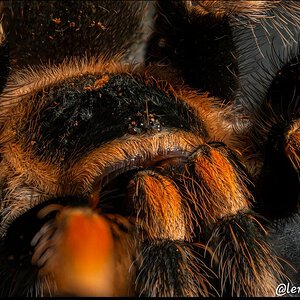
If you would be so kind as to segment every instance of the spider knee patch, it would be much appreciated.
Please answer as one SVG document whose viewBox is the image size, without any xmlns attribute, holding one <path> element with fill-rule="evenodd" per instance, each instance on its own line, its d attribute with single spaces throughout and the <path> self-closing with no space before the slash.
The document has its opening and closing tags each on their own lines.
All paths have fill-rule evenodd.
<svg viewBox="0 0 300 300">
<path fill-rule="evenodd" d="M 38 277 L 40 281 L 45 281 L 49 280 L 48 284 L 52 284 L 52 291 L 59 295 L 70 295 L 74 294 L 78 295 L 105 296 L 114 296 L 120 293 L 126 295 L 133 290 L 132 274 L 136 271 L 134 267 L 129 268 L 133 262 L 133 255 L 135 248 L 135 243 L 133 237 L 130 223 L 124 218 L 120 216 L 99 215 L 89 208 L 83 207 L 63 207 L 62 205 L 57 209 L 57 205 L 50 204 L 39 212 L 40 216 L 45 218 L 47 214 L 51 213 L 53 209 L 59 210 L 55 218 L 50 220 L 43 225 L 33 238 L 31 243 L 34 248 L 34 252 L 32 258 L 32 264 L 40 266 Z M 126 249 L 126 254 L 122 253 L 124 249 Z"/>
<path fill-rule="evenodd" d="M 300 120 L 298 119 L 291 127 L 291 129 L 286 133 L 285 138 L 286 142 L 285 151 L 296 171 L 299 173 L 300 167 L 300 151 L 299 153 L 300 145 Z"/>
<path fill-rule="evenodd" d="M 151 239 L 158 239 L 183 240 L 185 237 L 185 221 L 181 197 L 178 189 L 173 181 L 166 177 L 153 171 L 142 171 L 137 173 L 131 184 L 131 188 L 133 191 L 133 197 L 132 202 L 137 211 L 137 222 L 144 238 Z"/>
<path fill-rule="evenodd" d="M 185 191 L 187 194 L 187 198 L 192 200 L 197 208 L 197 212 L 201 218 L 207 222 L 214 222 L 223 216 L 232 215 L 238 211 L 250 205 L 249 199 L 252 197 L 244 181 L 244 174 L 236 166 L 233 160 L 230 159 L 226 149 L 225 150 L 220 147 L 213 147 L 209 145 L 205 145 L 200 147 L 190 158 L 186 166 L 185 171 L 182 177 L 182 182 L 185 187 Z"/>
</svg>

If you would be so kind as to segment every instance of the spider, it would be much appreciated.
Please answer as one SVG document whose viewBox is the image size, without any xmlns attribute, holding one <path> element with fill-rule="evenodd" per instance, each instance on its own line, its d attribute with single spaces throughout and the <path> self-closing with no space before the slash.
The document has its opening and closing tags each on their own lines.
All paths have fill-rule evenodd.
<svg viewBox="0 0 300 300">
<path fill-rule="evenodd" d="M 0 95 L 0 296 L 274 296 L 279 283 L 295 283 L 297 265 L 281 252 L 276 239 L 297 215 L 299 199 L 299 151 L 300 143 L 299 94 L 299 77 L 300 71 L 297 34 L 300 24 L 300 3 L 292 1 L 168 1 L 5 1 L 1 2 Z M 255 63 L 258 57 L 268 57 L 270 65 Z M 289 50 L 277 52 L 274 45 L 279 42 Z M 267 43 L 268 54 L 263 53 L 262 36 Z M 253 63 L 258 70 L 250 70 Z M 151 21 L 150 28 L 144 25 Z"/>
</svg>

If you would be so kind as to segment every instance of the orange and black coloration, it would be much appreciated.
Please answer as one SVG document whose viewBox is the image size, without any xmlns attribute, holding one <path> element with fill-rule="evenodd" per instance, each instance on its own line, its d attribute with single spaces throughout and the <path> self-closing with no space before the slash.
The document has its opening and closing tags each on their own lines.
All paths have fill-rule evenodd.
<svg viewBox="0 0 300 300">
<path fill-rule="evenodd" d="M 273 296 L 278 284 L 286 279 L 282 262 L 266 239 L 273 221 L 297 212 L 299 193 L 299 78 L 300 69 L 297 55 L 280 68 L 259 104 L 251 101 L 252 111 L 236 109 L 234 101 L 238 86 L 237 48 L 232 17 L 243 14 L 251 1 L 239 1 L 235 8 L 229 9 L 228 1 L 162 1 L 156 3 L 157 15 L 154 32 L 147 40 L 145 63 L 136 66 L 126 60 L 142 35 L 142 22 L 149 3 L 132 1 L 35 1 L 3 1 L 2 6 L 4 38 L 1 50 L 2 54 L 0 109 L 0 192 L 0 296 Z M 274 3 L 256 8 L 271 11 L 277 7 Z M 300 4 L 295 5 L 286 11 L 300 12 Z"/>
</svg>

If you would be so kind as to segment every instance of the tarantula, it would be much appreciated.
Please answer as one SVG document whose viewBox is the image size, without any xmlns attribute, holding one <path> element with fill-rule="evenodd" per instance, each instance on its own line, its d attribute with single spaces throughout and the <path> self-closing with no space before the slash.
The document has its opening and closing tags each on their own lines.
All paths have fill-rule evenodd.
<svg viewBox="0 0 300 300">
<path fill-rule="evenodd" d="M 295 279 L 296 266 L 280 252 L 270 234 L 279 235 L 281 226 L 297 215 L 299 203 L 300 93 L 300 67 L 296 33 L 300 26 L 300 3 L 291 1 L 156 1 L 5 1 L 1 2 L 0 95 L 0 296 L 275 296 L 277 284 Z M 259 31 L 268 43 L 271 66 L 256 64 L 259 69 L 247 82 L 245 76 L 261 50 Z M 279 54 L 273 47 L 277 37 L 281 40 L 288 51 Z M 144 25 L 152 20 L 151 28 Z"/>
</svg>

